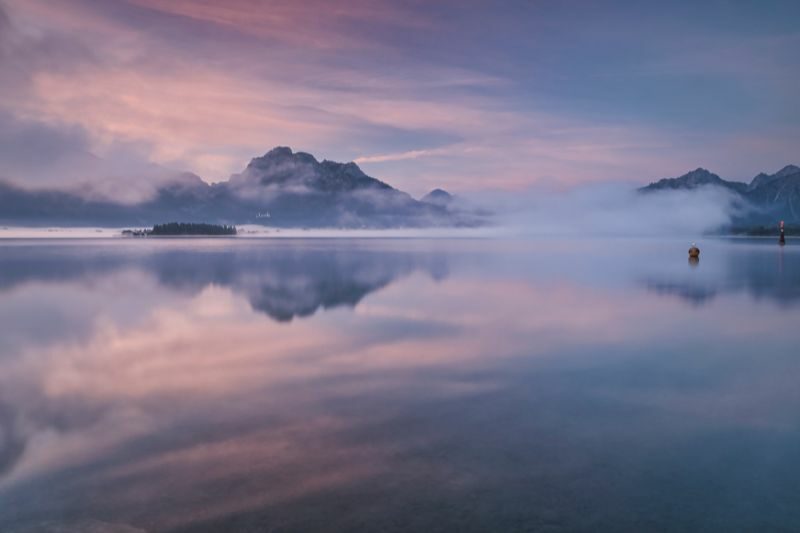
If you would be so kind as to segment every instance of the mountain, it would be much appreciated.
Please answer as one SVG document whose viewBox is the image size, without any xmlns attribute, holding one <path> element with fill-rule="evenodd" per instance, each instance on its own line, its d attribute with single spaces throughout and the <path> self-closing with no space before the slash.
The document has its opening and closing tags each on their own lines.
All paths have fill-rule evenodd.
<svg viewBox="0 0 800 533">
<path fill-rule="evenodd" d="M 439 204 L 419 201 L 383 182 L 367 175 L 354 163 L 341 163 L 325 160 L 321 162 L 309 153 L 293 152 L 289 147 L 276 147 L 262 156 L 253 158 L 242 172 L 231 176 L 229 181 L 210 185 L 194 174 L 183 173 L 163 182 L 149 198 L 135 203 L 127 203 L 104 195 L 90 194 L 85 191 L 51 190 L 30 190 L 7 183 L 0 183 L 0 223 L 10 225 L 119 226 L 123 225 L 144 226 L 171 221 L 237 224 L 254 223 L 280 227 L 395 227 L 474 226 L 485 223 L 484 216 L 474 213 L 446 208 Z"/>
<path fill-rule="evenodd" d="M 301 152 L 294 153 L 287 147 L 277 147 L 261 157 L 254 158 L 243 172 L 233 176 L 226 185 L 228 193 L 263 218 L 268 218 L 270 225 L 328 227 L 369 227 L 428 226 L 449 225 L 454 222 L 443 209 L 416 201 L 409 195 L 365 174 L 355 163 L 319 162 L 312 155 Z"/>
<path fill-rule="evenodd" d="M 366 175 L 355 163 L 339 163 L 326 160 L 319 162 L 310 154 L 302 152 L 293 153 L 289 147 L 276 147 L 263 156 L 252 159 L 243 173 L 231 176 L 230 185 L 237 187 L 255 185 L 259 186 L 285 188 L 310 192 L 342 193 L 361 190 L 394 191 L 392 187 L 381 181 Z"/>
<path fill-rule="evenodd" d="M 421 202 L 430 204 L 434 205 L 445 206 L 452 204 L 455 198 L 451 194 L 446 191 L 442 189 L 437 188 L 432 190 L 420 199 Z"/>
<path fill-rule="evenodd" d="M 800 167 L 793 165 L 788 165 L 774 174 L 770 175 L 764 173 L 760 173 L 754 177 L 750 184 L 748 186 L 748 190 L 753 190 L 778 179 L 790 176 L 794 174 L 800 173 Z"/>
<path fill-rule="evenodd" d="M 794 224 L 800 222 L 800 167 L 788 165 L 773 174 L 760 173 L 748 183 L 725 180 L 707 170 L 699 168 L 680 177 L 662 179 L 639 189 L 643 193 L 651 193 L 668 190 L 691 190 L 707 186 L 723 188 L 733 192 L 737 198 L 736 206 L 742 207 L 732 221 L 732 226 L 774 225 L 779 219 Z"/>
<path fill-rule="evenodd" d="M 724 180 L 717 175 L 703 168 L 698 168 L 677 178 L 665 178 L 641 188 L 640 191 L 647 192 L 662 190 L 689 189 L 694 189 L 704 186 L 714 186 L 723 187 L 738 192 L 742 192 L 747 189 L 747 185 L 743 183 Z"/>
<path fill-rule="evenodd" d="M 768 224 L 777 220 L 784 220 L 789 223 L 800 223 L 800 168 L 793 165 L 789 165 L 777 173 L 762 179 L 760 184 L 746 193 L 746 197 L 750 203 L 761 209 L 761 222 Z"/>
</svg>

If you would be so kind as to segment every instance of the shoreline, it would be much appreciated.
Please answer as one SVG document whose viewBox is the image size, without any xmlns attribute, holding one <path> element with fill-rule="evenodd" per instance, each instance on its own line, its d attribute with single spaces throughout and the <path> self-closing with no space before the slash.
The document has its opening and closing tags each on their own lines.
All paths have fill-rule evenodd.
<svg viewBox="0 0 800 533">
<path fill-rule="evenodd" d="M 238 233 L 234 235 L 123 235 L 122 231 L 128 228 L 68 227 L 0 227 L 0 241 L 25 240 L 62 240 L 77 239 L 134 241 L 167 240 L 237 239 L 242 240 L 275 239 L 339 239 L 366 238 L 477 239 L 540 239 L 544 240 L 565 239 L 592 240 L 597 239 L 628 239 L 681 240 L 721 239 L 777 241 L 778 235 L 749 235 L 741 233 L 723 234 L 673 235 L 623 234 L 613 235 L 603 234 L 549 233 L 521 230 L 517 228 L 497 227 L 469 228 L 434 228 L 354 229 L 270 228 L 246 225 L 237 227 Z M 796 240 L 796 235 L 786 235 L 786 241 Z"/>
</svg>

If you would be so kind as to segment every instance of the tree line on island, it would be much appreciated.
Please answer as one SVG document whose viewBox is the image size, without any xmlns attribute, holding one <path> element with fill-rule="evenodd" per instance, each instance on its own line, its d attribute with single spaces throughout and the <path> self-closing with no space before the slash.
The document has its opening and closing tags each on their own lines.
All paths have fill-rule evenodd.
<svg viewBox="0 0 800 533">
<path fill-rule="evenodd" d="M 130 236 L 228 236 L 237 234 L 237 230 L 235 226 L 231 225 L 221 225 L 205 223 L 187 223 L 172 222 L 163 224 L 155 224 L 151 230 L 123 230 L 123 235 Z"/>
</svg>

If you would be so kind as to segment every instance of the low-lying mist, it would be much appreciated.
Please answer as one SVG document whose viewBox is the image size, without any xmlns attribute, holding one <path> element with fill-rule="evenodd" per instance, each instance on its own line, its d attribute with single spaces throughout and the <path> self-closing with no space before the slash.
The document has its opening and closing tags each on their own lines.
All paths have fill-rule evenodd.
<svg viewBox="0 0 800 533">
<path fill-rule="evenodd" d="M 495 192 L 466 197 L 466 200 L 484 207 L 495 213 L 496 234 L 501 235 L 531 236 L 538 235 L 647 236 L 691 236 L 712 232 L 730 224 L 733 217 L 745 208 L 730 191 L 712 186 L 690 190 L 678 190 L 641 193 L 628 183 L 609 183 L 583 186 L 566 191 L 558 191 L 530 189 L 523 192 Z"/>
</svg>

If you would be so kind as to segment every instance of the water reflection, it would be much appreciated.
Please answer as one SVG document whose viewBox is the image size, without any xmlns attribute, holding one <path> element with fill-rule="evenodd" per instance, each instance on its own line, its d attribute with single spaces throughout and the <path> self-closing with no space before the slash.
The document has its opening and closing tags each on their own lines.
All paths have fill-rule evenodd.
<svg viewBox="0 0 800 533">
<path fill-rule="evenodd" d="M 776 302 L 783 306 L 796 306 L 800 300 L 800 251 L 789 251 L 761 240 L 748 240 L 742 239 L 731 242 L 713 243 L 706 252 L 702 269 L 698 258 L 689 258 L 689 268 L 683 272 L 677 269 L 645 275 L 641 284 L 656 293 L 678 297 L 693 306 L 704 305 L 721 294 L 743 292 L 757 300 L 764 299 Z"/>
<path fill-rule="evenodd" d="M 32 282 L 93 282 L 102 276 L 109 276 L 124 270 L 138 269 L 153 276 L 165 288 L 195 295 L 210 285 L 223 286 L 246 296 L 253 307 L 278 321 L 290 321 L 294 318 L 312 316 L 317 310 L 343 306 L 354 307 L 368 294 L 416 270 L 427 271 L 434 279 L 443 279 L 447 274 L 446 258 L 443 254 L 420 253 L 386 250 L 378 251 L 360 247 L 336 250 L 326 246 L 311 247 L 298 243 L 281 246 L 237 246 L 218 248 L 151 249 L 138 247 L 115 246 L 93 250 L 62 245 L 55 248 L 43 246 L 19 246 L 0 250 L 0 290 L 10 290 L 20 284 Z"/>
<path fill-rule="evenodd" d="M 42 246 L 27 244 L 0 247 L 0 324 L 0 530 L 200 531 L 557 530 L 674 530 L 789 529 L 800 521 L 796 495 L 800 361 L 796 356 L 798 310 L 781 298 L 798 289 L 796 258 L 787 247 L 780 291 L 776 287 L 777 259 L 747 245 L 703 244 L 703 266 L 692 270 L 685 262 L 685 245 L 629 245 L 624 259 L 601 243 L 519 243 L 416 241 L 267 242 L 178 242 Z M 712 292 L 700 306 L 689 306 L 671 281 Z M 654 289 L 642 279 L 662 280 L 667 289 Z"/>
</svg>

